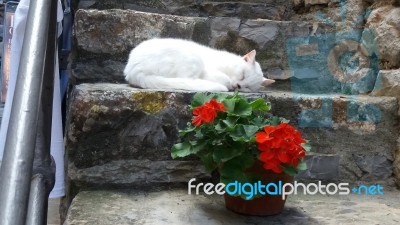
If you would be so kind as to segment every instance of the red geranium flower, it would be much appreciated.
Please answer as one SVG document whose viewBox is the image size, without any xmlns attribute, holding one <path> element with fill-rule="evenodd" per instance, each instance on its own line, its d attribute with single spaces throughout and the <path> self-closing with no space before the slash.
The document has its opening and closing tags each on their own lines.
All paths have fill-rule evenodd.
<svg viewBox="0 0 400 225">
<path fill-rule="evenodd" d="M 225 106 L 221 103 L 217 102 L 216 99 L 211 99 L 209 102 L 205 103 L 206 106 L 213 109 L 217 111 L 221 111 L 222 112 L 226 110 Z"/>
<path fill-rule="evenodd" d="M 201 106 L 197 107 L 193 110 L 193 115 L 197 116 L 192 120 L 192 122 L 195 126 L 199 126 L 204 123 L 212 123 L 215 119 L 217 116 L 217 111 L 224 111 L 226 110 L 224 105 L 223 104 L 218 102 L 214 99 L 213 99 Z"/>
<path fill-rule="evenodd" d="M 277 173 L 281 173 L 283 168 L 283 164 L 291 165 L 296 168 L 300 159 L 305 157 L 305 149 L 300 145 L 307 142 L 301 137 L 301 133 L 287 123 L 282 123 L 277 126 L 265 126 L 263 132 L 256 133 L 256 141 L 258 144 L 258 148 L 261 152 L 260 157 L 260 161 L 264 162 L 264 168 L 272 170 Z"/>
</svg>

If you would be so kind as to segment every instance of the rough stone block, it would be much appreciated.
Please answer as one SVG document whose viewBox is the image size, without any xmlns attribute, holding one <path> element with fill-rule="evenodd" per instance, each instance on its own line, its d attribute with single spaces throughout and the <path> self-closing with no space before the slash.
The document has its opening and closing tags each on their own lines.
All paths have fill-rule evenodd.
<svg viewBox="0 0 400 225">
<path fill-rule="evenodd" d="M 393 163 L 393 171 L 395 178 L 396 183 L 399 188 L 400 186 L 400 136 L 397 141 L 397 149 L 395 153 L 395 161 Z"/>
<path fill-rule="evenodd" d="M 396 97 L 400 102 L 400 71 L 399 69 L 397 70 L 381 70 L 378 75 L 376 84 L 375 85 L 374 89 L 371 95 L 376 96 L 389 96 Z"/>
<path fill-rule="evenodd" d="M 226 1 L 222 2 L 212 1 L 204 1 L 200 6 L 200 11 L 199 15 L 213 16 L 230 17 L 236 17 L 246 19 L 258 19 L 283 20 L 287 20 L 292 11 L 290 1 L 288 5 L 286 1 L 279 0 L 281 1 L 266 1 L 244 2 L 246 1 L 240 2 Z"/>
<path fill-rule="evenodd" d="M 68 174 L 70 179 L 81 186 L 91 187 L 92 186 L 105 186 L 110 185 L 123 187 L 126 186 L 135 185 L 139 186 L 149 184 L 156 184 L 185 183 L 194 178 L 201 180 L 210 180 L 211 176 L 210 173 L 206 172 L 203 165 L 197 161 L 157 160 L 153 161 L 149 159 L 145 159 L 141 160 L 116 160 L 86 168 L 81 168 L 77 167 L 72 162 L 68 167 Z"/>
<path fill-rule="evenodd" d="M 123 56 L 122 58 L 126 60 L 129 52 L 132 47 L 136 46 L 143 41 L 155 37 L 173 37 L 187 39 L 196 39 L 192 35 L 196 32 L 196 28 L 200 26 L 206 22 L 207 18 L 185 17 L 149 13 L 127 10 L 116 10 L 78 10 L 75 15 L 75 36 L 77 40 L 76 45 L 79 49 L 92 54 L 102 54 L 116 56 Z"/>
<path fill-rule="evenodd" d="M 81 183 L 102 183 L 101 178 L 109 183 L 129 185 L 145 181 L 167 183 L 179 182 L 194 174 L 205 178 L 205 173 L 194 168 L 183 166 L 188 164 L 172 161 L 170 157 L 170 149 L 173 144 L 179 141 L 178 130 L 184 127 L 191 117 L 187 107 L 194 93 L 135 89 L 121 84 L 84 84 L 74 87 L 71 97 L 66 138 L 66 155 L 69 168 L 68 176 L 71 181 L 77 180 Z M 350 181 L 363 180 L 377 181 L 392 177 L 390 169 L 397 146 L 398 131 L 396 125 L 398 121 L 397 112 L 398 106 L 395 98 L 362 96 L 357 98 L 330 95 L 320 96 L 302 95 L 298 96 L 283 92 L 262 92 L 247 94 L 251 98 L 265 98 L 272 103 L 272 113 L 289 119 L 293 125 L 300 128 L 306 139 L 310 140 L 314 152 L 320 154 L 329 154 L 334 156 L 313 156 L 308 160 L 312 169 L 308 177 L 330 178 L 337 174 L 337 161 L 340 156 L 338 179 Z M 353 154 L 375 155 L 379 153 L 382 163 L 373 168 L 380 168 L 383 164 L 385 169 L 376 169 L 368 170 L 361 162 L 354 159 Z M 151 175 L 158 169 L 164 169 L 164 173 Z M 374 175 L 370 177 L 364 176 L 365 171 L 370 171 Z M 332 164 L 324 163 L 330 157 Z M 167 174 L 179 174 L 168 178 Z M 149 162 L 141 165 L 139 161 Z M 329 165 L 323 170 L 324 164 Z"/>
<path fill-rule="evenodd" d="M 276 79 L 288 79 L 289 72 L 288 55 L 286 51 L 286 42 L 289 37 L 308 36 L 323 33 L 331 29 L 330 27 L 319 23 L 272 21 L 263 19 L 253 20 L 217 17 L 213 18 L 187 17 L 140 12 L 129 10 L 78 10 L 75 15 L 75 36 L 78 53 L 72 67 L 74 76 L 79 82 L 86 81 L 120 81 L 120 79 L 115 79 L 118 73 L 122 76 L 122 66 L 128 58 L 129 51 L 143 41 L 149 39 L 157 37 L 170 37 L 188 39 L 213 47 L 230 51 L 242 55 L 254 49 L 257 49 L 257 60 L 261 65 L 267 77 L 270 76 Z M 96 73 L 83 72 L 82 67 L 86 68 Z M 98 69 L 104 67 L 104 70 Z"/>
<path fill-rule="evenodd" d="M 367 21 L 366 26 L 367 27 L 374 30 L 377 36 L 376 37 L 378 44 L 379 53 L 379 57 L 381 64 L 381 69 L 392 69 L 400 67 L 400 24 L 400 8 L 395 8 L 392 6 L 385 6 L 373 10 Z"/>
<path fill-rule="evenodd" d="M 258 18 L 276 20 L 287 20 L 292 13 L 291 2 L 284 0 L 239 0 L 233 1 L 209 0 L 199 0 L 195 1 L 191 0 L 179 0 L 175 1 L 163 0 L 124 0 L 80 0 L 78 4 L 78 9 L 128 9 L 165 14 L 169 14 L 185 16 L 199 16 L 206 17 L 210 16 L 235 17 L 254 19 Z"/>
<path fill-rule="evenodd" d="M 380 155 L 376 154 L 354 154 L 353 157 L 358 167 L 362 170 L 363 174 L 363 175 L 361 179 L 366 180 L 376 179 L 377 180 L 383 180 L 387 179 L 392 176 L 393 169 L 392 165 L 392 161 L 388 160 L 389 159 L 385 156 Z"/>
<path fill-rule="evenodd" d="M 326 5 L 330 2 L 332 1 L 330 0 L 305 0 L 305 5 L 308 6 L 313 5 L 326 4 Z"/>
<path fill-rule="evenodd" d="M 126 187 L 160 185 L 171 185 L 187 182 L 190 178 L 209 179 L 210 176 L 194 157 L 179 161 L 170 159 L 170 147 L 179 140 L 178 130 L 184 127 L 191 117 L 188 111 L 188 106 L 194 93 L 135 89 L 124 84 L 82 84 L 74 87 L 70 99 L 66 131 L 66 147 L 65 152 L 67 171 L 67 196 L 62 207 L 66 207 L 79 190 L 92 187 Z M 339 181 L 353 183 L 362 182 L 366 183 L 377 182 L 390 186 L 393 180 L 391 168 L 394 154 L 397 148 L 398 129 L 397 100 L 392 97 L 380 97 L 360 96 L 356 98 L 333 95 L 316 96 L 310 95 L 296 95 L 286 92 L 247 93 L 250 98 L 264 98 L 272 103 L 272 113 L 289 119 L 293 125 L 299 128 L 310 143 L 316 156 L 310 156 L 307 161 L 311 171 L 302 174 L 304 179 L 335 179 Z M 365 164 L 375 160 L 374 155 L 379 155 L 372 169 Z M 372 176 L 365 176 L 366 172 Z M 336 167 L 339 160 L 339 169 Z M 353 155 L 360 156 L 355 159 Z"/>
<path fill-rule="evenodd" d="M 299 173 L 296 177 L 300 179 L 317 180 L 336 180 L 339 178 L 339 174 L 340 166 L 339 168 L 340 160 L 340 156 L 336 155 L 324 155 L 314 154 L 312 155 L 306 156 L 306 161 L 308 169 Z"/>
<path fill-rule="evenodd" d="M 89 225 L 96 224 L 100 225 L 119 224 L 164 225 L 198 225 L 202 224 L 219 225 L 229 224 L 238 225 L 271 224 L 313 225 L 324 224 L 352 224 L 356 225 L 371 224 L 396 224 L 399 219 L 400 209 L 400 204 L 398 200 L 398 191 L 385 191 L 383 195 L 376 196 L 368 195 L 363 197 L 356 194 L 327 196 L 329 195 L 292 195 L 288 197 L 283 212 L 277 216 L 261 217 L 242 216 L 227 210 L 222 196 L 188 195 L 187 190 L 168 190 L 170 191 L 152 192 L 110 191 L 85 191 L 78 194 L 71 205 L 65 225 Z"/>
</svg>

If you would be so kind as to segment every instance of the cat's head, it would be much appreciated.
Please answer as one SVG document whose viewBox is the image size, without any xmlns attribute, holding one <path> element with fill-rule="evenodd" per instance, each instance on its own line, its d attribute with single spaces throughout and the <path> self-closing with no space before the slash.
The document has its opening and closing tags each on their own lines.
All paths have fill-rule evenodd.
<svg viewBox="0 0 400 225">
<path fill-rule="evenodd" d="M 256 92 L 260 90 L 261 88 L 269 85 L 275 82 L 275 80 L 268 79 L 264 78 L 264 76 L 261 68 L 258 62 L 256 62 L 256 52 L 257 51 L 253 50 L 244 56 L 243 55 L 244 65 L 243 70 L 241 73 L 242 76 L 232 84 L 234 88 L 235 89 L 244 92 Z"/>
</svg>

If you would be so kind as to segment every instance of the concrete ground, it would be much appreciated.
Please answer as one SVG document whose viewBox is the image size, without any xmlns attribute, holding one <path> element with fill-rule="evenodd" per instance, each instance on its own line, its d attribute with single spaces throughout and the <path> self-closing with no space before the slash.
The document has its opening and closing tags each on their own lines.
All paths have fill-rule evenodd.
<svg viewBox="0 0 400 225">
<path fill-rule="evenodd" d="M 47 225 L 60 225 L 60 218 L 59 211 L 60 199 L 58 198 L 54 199 L 49 199 L 48 204 L 48 210 Z"/>
<path fill-rule="evenodd" d="M 65 225 L 89 225 L 93 224 L 104 225 L 110 225 L 114 224 L 125 225 L 133 224 L 140 225 L 165 225 L 169 224 L 180 225 L 223 225 L 227 224 L 238 225 L 304 225 L 322 224 L 333 225 L 341 224 L 362 225 L 383 225 L 400 224 L 400 190 L 385 191 L 383 195 L 375 196 L 370 195 L 364 196 L 353 194 L 343 196 L 305 195 L 289 196 L 284 210 L 281 215 L 265 217 L 253 217 L 238 215 L 226 209 L 223 201 L 223 197 L 219 196 L 208 197 L 204 196 L 188 195 L 186 190 L 170 190 L 159 192 L 143 193 L 119 191 L 88 191 L 80 192 L 74 200 Z"/>
</svg>

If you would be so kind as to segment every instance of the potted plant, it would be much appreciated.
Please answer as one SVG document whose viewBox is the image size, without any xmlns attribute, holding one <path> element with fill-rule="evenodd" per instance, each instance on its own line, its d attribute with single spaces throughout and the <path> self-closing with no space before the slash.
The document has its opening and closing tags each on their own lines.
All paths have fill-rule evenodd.
<svg viewBox="0 0 400 225">
<path fill-rule="evenodd" d="M 302 138 L 300 132 L 290 125 L 286 119 L 270 115 L 271 104 L 261 98 L 250 100 L 236 93 L 232 95 L 222 94 L 210 94 L 196 93 L 190 106 L 193 116 L 192 121 L 188 123 L 186 128 L 180 131 L 183 142 L 173 145 L 171 152 L 172 159 L 194 155 L 199 157 L 208 171 L 218 170 L 220 175 L 220 182 L 226 185 L 236 182 L 254 184 L 259 181 L 263 183 L 292 182 L 293 176 L 300 170 L 306 169 L 306 165 L 303 160 L 310 148 L 306 140 Z M 253 215 L 273 215 L 281 212 L 285 202 L 280 195 L 262 195 L 246 196 L 242 193 L 234 196 L 225 193 L 225 201 L 227 208 L 239 213 Z"/>
</svg>

